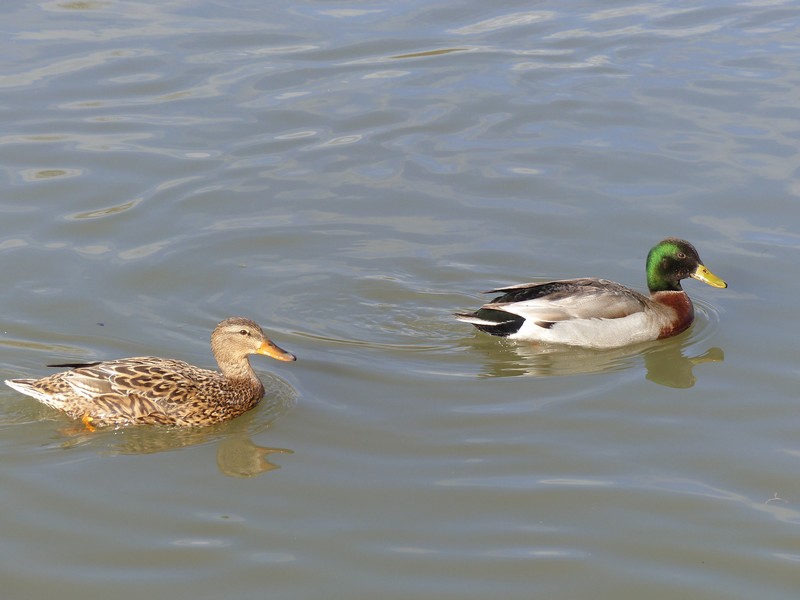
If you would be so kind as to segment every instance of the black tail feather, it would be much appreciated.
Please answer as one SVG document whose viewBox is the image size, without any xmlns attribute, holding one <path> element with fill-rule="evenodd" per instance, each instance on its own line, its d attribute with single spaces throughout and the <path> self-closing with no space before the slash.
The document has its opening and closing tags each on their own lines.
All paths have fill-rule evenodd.
<svg viewBox="0 0 800 600">
<path fill-rule="evenodd" d="M 500 337 L 506 337 L 515 333 L 521 328 L 525 320 L 523 317 L 506 312 L 492 309 L 482 308 L 473 313 L 457 313 L 455 317 L 463 317 L 463 320 L 470 323 L 479 330 L 486 333 Z M 476 319 L 483 321 L 479 323 L 469 320 Z"/>
</svg>

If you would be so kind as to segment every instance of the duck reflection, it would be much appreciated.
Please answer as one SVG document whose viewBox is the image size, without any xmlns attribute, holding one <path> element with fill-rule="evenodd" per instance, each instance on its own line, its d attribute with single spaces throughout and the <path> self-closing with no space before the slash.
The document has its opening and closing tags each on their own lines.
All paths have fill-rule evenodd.
<svg viewBox="0 0 800 600">
<path fill-rule="evenodd" d="M 725 359 L 722 349 L 713 347 L 700 354 L 690 354 L 691 338 L 682 336 L 675 338 L 609 350 L 595 350 L 576 347 L 560 347 L 521 343 L 508 343 L 501 345 L 499 353 L 497 343 L 483 343 L 484 339 L 476 337 L 474 346 L 485 352 L 487 358 L 481 376 L 488 377 L 534 376 L 539 377 L 572 375 L 619 371 L 627 369 L 637 363 L 643 356 L 647 379 L 660 385 L 676 388 L 690 388 L 696 383 L 696 377 L 693 370 L 696 365 L 711 362 L 721 362 Z"/>
<path fill-rule="evenodd" d="M 230 477 L 247 478 L 254 477 L 273 470 L 281 468 L 278 464 L 271 462 L 268 457 L 273 454 L 293 454 L 292 450 L 287 449 L 258 446 L 245 434 L 237 434 L 222 440 L 218 446 L 217 455 L 217 464 L 221 473 Z"/>
<path fill-rule="evenodd" d="M 256 409 L 242 415 L 234 420 L 205 427 L 185 428 L 150 426 L 133 426 L 115 430 L 100 429 L 90 433 L 84 428 L 61 429 L 61 433 L 69 438 L 61 443 L 62 447 L 70 447 L 87 444 L 102 446 L 99 451 L 104 454 L 149 454 L 170 451 L 191 446 L 217 442 L 216 462 L 221 473 L 230 477 L 251 478 L 281 467 L 271 460 L 272 455 L 292 454 L 293 450 L 257 445 L 251 437 L 267 430 L 275 420 L 295 404 L 296 392 L 290 385 L 279 378 L 269 374 L 261 377 L 266 390 L 265 397 Z"/>
<path fill-rule="evenodd" d="M 682 348 L 672 348 L 668 347 L 647 352 L 644 356 L 647 373 L 646 378 L 658 384 L 675 388 L 690 388 L 695 384 L 696 380 L 693 370 L 694 365 L 712 362 L 724 362 L 724 353 L 722 349 L 717 347 L 712 347 L 702 354 L 695 356 L 687 356 L 683 353 Z"/>
</svg>

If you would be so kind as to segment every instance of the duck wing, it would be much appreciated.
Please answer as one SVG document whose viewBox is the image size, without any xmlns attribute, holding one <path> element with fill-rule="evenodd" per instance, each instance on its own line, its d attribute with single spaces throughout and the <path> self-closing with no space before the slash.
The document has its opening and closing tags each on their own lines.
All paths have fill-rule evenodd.
<svg viewBox="0 0 800 600">
<path fill-rule="evenodd" d="M 617 319 L 645 310 L 650 301 L 647 297 L 623 285 L 606 279 L 585 278 L 538 283 L 528 283 L 489 290 L 485 293 L 502 293 L 491 302 L 484 305 L 481 309 L 500 311 L 513 314 L 545 326 L 560 321 L 576 319 Z"/>
<path fill-rule="evenodd" d="M 130 422 L 143 421 L 170 424 L 175 421 L 169 414 L 180 406 L 189 406 L 193 399 L 202 393 L 212 394 L 218 387 L 218 373 L 195 367 L 182 361 L 152 357 L 138 357 L 87 364 L 51 377 L 60 379 L 58 386 L 69 395 L 80 400 L 71 402 L 79 407 L 91 406 L 90 412 L 94 418 L 114 422 Z"/>
<path fill-rule="evenodd" d="M 99 395 L 127 396 L 133 394 L 149 397 L 154 401 L 167 396 L 180 389 L 195 386 L 195 379 L 189 376 L 189 372 L 201 372 L 205 371 L 181 361 L 151 357 L 132 358 L 79 365 L 69 371 L 59 374 L 76 394 L 85 398 L 90 398 Z"/>
</svg>

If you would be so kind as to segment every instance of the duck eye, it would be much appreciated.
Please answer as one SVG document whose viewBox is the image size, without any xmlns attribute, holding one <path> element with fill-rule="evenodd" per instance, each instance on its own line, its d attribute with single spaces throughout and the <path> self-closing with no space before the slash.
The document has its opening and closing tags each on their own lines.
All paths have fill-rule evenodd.
<svg viewBox="0 0 800 600">
<path fill-rule="evenodd" d="M 245 336 L 249 334 L 248 333 L 247 330 L 243 330 L 245 329 L 239 331 L 240 334 Z"/>
<path fill-rule="evenodd" d="M 676 257 L 682 260 L 687 258 L 686 254 L 682 252 L 679 252 Z"/>
</svg>

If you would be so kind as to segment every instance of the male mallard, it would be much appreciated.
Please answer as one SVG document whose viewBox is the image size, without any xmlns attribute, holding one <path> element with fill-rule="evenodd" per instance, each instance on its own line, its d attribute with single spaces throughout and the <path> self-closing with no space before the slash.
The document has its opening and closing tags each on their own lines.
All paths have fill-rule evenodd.
<svg viewBox="0 0 800 600">
<path fill-rule="evenodd" d="M 717 288 L 726 288 L 727 284 L 704 266 L 695 248 L 689 242 L 675 238 L 666 238 L 649 251 L 646 266 L 650 298 L 615 282 L 603 279 L 586 278 L 522 284 L 491 290 L 485 293 L 503 293 L 473 313 L 455 313 L 458 320 L 470 323 L 482 331 L 516 340 L 525 340 L 599 348 L 611 348 L 673 336 L 688 328 L 694 319 L 693 304 L 679 282 L 689 276 Z"/>
<path fill-rule="evenodd" d="M 75 418 L 80 418 L 91 430 L 95 426 L 141 424 L 160 424 L 182 426 L 200 426 L 231 419 L 254 407 L 264 394 L 264 388 L 249 363 L 248 354 L 263 354 L 282 361 L 294 361 L 297 357 L 272 343 L 254 321 L 240 317 L 232 317 L 221 322 L 211 334 L 211 347 L 221 372 L 203 369 L 178 360 L 150 357 L 138 357 L 92 363 L 55 365 L 76 368 L 39 379 L 11 379 L 4 382 L 11 387 Z"/>
</svg>

